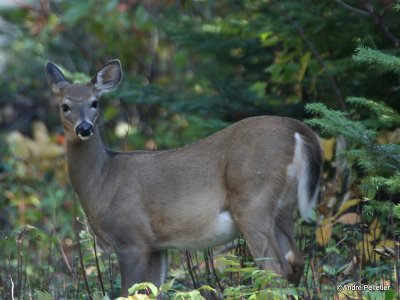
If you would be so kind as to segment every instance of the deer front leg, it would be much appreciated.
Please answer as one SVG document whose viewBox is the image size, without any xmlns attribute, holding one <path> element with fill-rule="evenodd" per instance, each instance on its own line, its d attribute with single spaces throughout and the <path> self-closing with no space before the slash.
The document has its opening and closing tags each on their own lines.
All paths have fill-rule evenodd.
<svg viewBox="0 0 400 300">
<path fill-rule="evenodd" d="M 146 281 L 150 282 L 154 284 L 158 287 L 165 282 L 165 279 L 167 271 L 167 253 L 164 249 L 159 251 L 155 251 L 151 252 L 148 265 L 146 277 Z"/>
<path fill-rule="evenodd" d="M 116 250 L 121 276 L 121 292 L 122 296 L 127 297 L 128 295 L 128 290 L 133 284 L 143 282 L 146 280 L 146 270 L 148 266 L 149 262 L 149 253 L 140 249 L 137 247 L 121 247 Z"/>
</svg>

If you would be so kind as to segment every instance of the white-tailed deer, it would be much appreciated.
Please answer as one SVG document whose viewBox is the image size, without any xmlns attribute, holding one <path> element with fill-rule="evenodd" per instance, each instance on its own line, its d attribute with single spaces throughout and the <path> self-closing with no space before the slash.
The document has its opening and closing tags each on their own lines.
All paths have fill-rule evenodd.
<svg viewBox="0 0 400 300">
<path fill-rule="evenodd" d="M 205 248 L 229 242 L 241 233 L 245 238 L 254 258 L 259 258 L 258 263 L 261 268 L 273 270 L 298 284 L 303 271 L 304 261 L 294 239 L 292 215 L 297 205 L 303 218 L 309 219 L 318 197 L 321 162 L 321 151 L 318 136 L 302 122 L 289 118 L 266 116 L 249 118 L 236 123 L 196 143 L 177 149 L 162 151 L 114 152 L 107 149 L 102 142 L 97 126 L 99 114 L 98 102 L 100 95 L 116 88 L 123 77 L 119 60 L 113 60 L 100 69 L 90 83 L 84 84 L 71 84 L 66 81 L 61 71 L 51 61 L 46 64 L 47 79 L 58 101 L 61 119 L 65 131 L 69 177 L 94 232 L 103 242 L 111 246 L 117 254 L 122 280 L 122 292 L 125 296 L 129 287 L 136 282 L 149 281 L 158 284 L 163 281 L 166 270 L 166 248 L 184 249 Z"/>
</svg>

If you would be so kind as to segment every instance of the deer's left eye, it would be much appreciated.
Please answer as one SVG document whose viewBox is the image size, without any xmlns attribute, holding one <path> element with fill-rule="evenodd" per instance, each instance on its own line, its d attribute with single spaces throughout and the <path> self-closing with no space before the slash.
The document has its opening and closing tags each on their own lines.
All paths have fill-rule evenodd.
<svg viewBox="0 0 400 300">
<path fill-rule="evenodd" d="M 98 102 L 99 101 L 95 100 L 91 103 L 91 108 L 92 108 L 96 109 L 98 106 Z"/>
<path fill-rule="evenodd" d="M 64 113 L 65 112 L 69 112 L 70 110 L 70 106 L 69 105 L 64 103 L 64 104 L 61 105 L 61 107 Z"/>
</svg>

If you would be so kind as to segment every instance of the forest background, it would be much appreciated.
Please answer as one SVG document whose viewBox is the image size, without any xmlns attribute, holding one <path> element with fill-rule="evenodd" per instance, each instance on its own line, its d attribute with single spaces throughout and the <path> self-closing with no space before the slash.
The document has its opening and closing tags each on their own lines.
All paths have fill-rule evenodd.
<svg viewBox="0 0 400 300">
<path fill-rule="evenodd" d="M 267 295 L 277 298 L 298 297 L 309 299 L 399 299 L 400 179 L 400 81 L 400 3 L 394 0 L 268 1 L 255 0 L 229 1 L 70 0 L 5 0 L 0 3 L 0 299 L 69 299 L 82 298 L 105 299 L 118 294 L 120 284 L 114 255 L 98 253 L 81 209 L 68 181 L 65 163 L 65 142 L 57 111 L 45 78 L 44 65 L 49 59 L 62 67 L 70 81 L 83 82 L 108 60 L 118 58 L 122 62 L 124 77 L 119 89 L 101 100 L 101 129 L 103 140 L 113 149 L 125 150 L 174 148 L 191 143 L 243 118 L 260 115 L 280 115 L 305 120 L 324 138 L 324 174 L 318 215 L 312 224 L 297 223 L 298 242 L 307 261 L 304 277 L 299 287 L 267 288 L 276 277 L 261 272 L 239 258 L 247 255 L 243 240 L 238 240 L 227 250 L 173 253 L 169 273 L 174 282 L 163 288 L 171 298 L 199 297 L 237 299 L 261 299 Z M 337 287 L 362 285 L 391 287 L 384 291 L 344 291 Z M 148 287 L 150 298 L 155 291 Z"/>
</svg>

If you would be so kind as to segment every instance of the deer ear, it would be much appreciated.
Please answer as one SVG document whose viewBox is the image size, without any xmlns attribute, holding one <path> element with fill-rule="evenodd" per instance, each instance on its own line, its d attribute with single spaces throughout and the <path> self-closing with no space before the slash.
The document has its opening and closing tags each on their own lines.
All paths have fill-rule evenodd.
<svg viewBox="0 0 400 300">
<path fill-rule="evenodd" d="M 120 60 L 116 59 L 109 62 L 98 71 L 96 75 L 92 80 L 92 82 L 99 95 L 103 93 L 111 91 L 117 87 L 120 82 L 122 78 L 122 72 Z"/>
<path fill-rule="evenodd" d="M 60 92 L 60 88 L 63 84 L 61 83 L 66 83 L 65 77 L 64 76 L 60 69 L 53 63 L 49 61 L 48 61 L 45 68 L 47 80 L 54 94 L 58 95 Z"/>
</svg>

